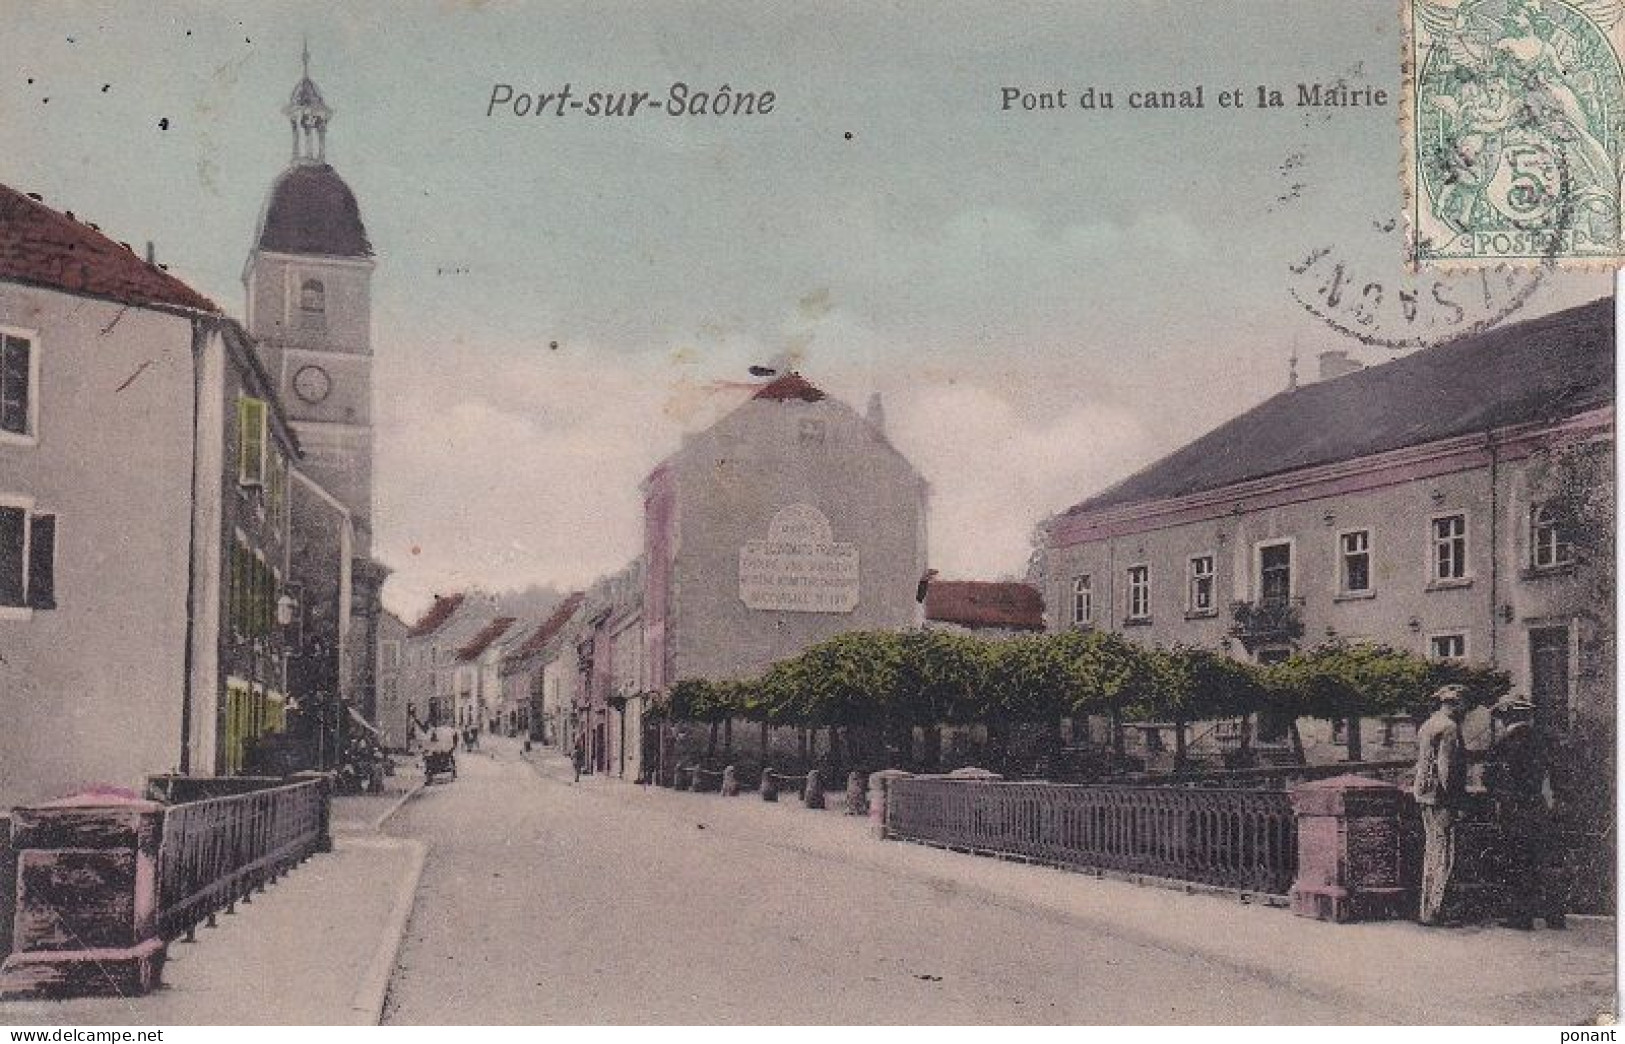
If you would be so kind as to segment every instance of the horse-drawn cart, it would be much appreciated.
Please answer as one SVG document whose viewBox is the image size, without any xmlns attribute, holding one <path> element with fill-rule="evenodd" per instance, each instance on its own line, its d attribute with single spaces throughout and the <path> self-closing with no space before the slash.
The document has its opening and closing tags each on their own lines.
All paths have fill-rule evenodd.
<svg viewBox="0 0 1625 1044">
<path fill-rule="evenodd" d="M 430 749 L 423 753 L 423 762 L 425 777 L 425 786 L 435 781 L 436 776 L 448 776 L 454 781 L 457 774 L 454 753 L 451 749 L 439 750 Z"/>
</svg>

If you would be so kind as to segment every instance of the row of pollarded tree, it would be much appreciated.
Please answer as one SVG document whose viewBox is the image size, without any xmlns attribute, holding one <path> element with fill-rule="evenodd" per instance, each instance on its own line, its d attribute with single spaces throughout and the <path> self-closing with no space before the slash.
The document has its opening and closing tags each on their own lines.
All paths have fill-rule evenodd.
<svg viewBox="0 0 1625 1044">
<path fill-rule="evenodd" d="M 1254 717 L 1265 713 L 1290 722 L 1289 737 L 1301 764 L 1304 752 L 1295 722 L 1301 717 L 1346 721 L 1349 761 L 1361 761 L 1360 718 L 1393 715 L 1425 716 L 1429 694 L 1448 681 L 1466 685 L 1469 705 L 1487 705 L 1509 690 L 1508 675 L 1487 667 L 1457 662 L 1435 662 L 1379 644 L 1333 642 L 1268 666 L 1239 661 L 1216 651 L 1190 647 L 1150 648 L 1101 631 L 1055 633 L 993 641 L 953 631 L 851 631 L 812 646 L 751 680 L 721 681 L 690 678 L 675 683 L 657 712 L 668 720 L 710 724 L 714 748 L 717 730 L 737 717 L 761 723 L 764 732 L 775 725 L 829 730 L 829 750 L 838 761 L 843 741 L 877 733 L 891 750 L 909 750 L 914 728 L 924 731 L 926 765 L 939 764 L 941 725 L 985 725 L 993 751 L 1002 752 L 1013 725 L 1050 725 L 1058 738 L 1062 720 L 1098 716 L 1109 719 L 1113 752 L 1121 759 L 1125 724 L 1136 722 L 1170 723 L 1174 732 L 1176 768 L 1186 765 L 1189 727 L 1205 720 L 1242 719 L 1242 746 L 1249 744 Z"/>
</svg>

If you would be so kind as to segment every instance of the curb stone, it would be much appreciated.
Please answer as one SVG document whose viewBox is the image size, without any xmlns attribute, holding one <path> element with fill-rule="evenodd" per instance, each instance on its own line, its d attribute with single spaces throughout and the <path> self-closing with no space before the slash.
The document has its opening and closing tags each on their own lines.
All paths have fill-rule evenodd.
<svg viewBox="0 0 1625 1044">
<path fill-rule="evenodd" d="M 412 913 L 427 854 L 427 846 L 414 839 L 396 839 L 381 837 L 362 839 L 362 844 L 388 848 L 406 849 L 409 861 L 407 873 L 400 880 L 383 933 L 352 998 L 350 1008 L 365 1025 L 380 1025 L 391 979 Z"/>
</svg>

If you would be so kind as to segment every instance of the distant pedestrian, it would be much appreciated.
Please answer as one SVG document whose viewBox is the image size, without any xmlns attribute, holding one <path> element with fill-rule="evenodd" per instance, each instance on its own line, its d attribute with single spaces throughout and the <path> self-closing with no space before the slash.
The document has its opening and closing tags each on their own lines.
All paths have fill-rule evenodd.
<svg viewBox="0 0 1625 1044">
<path fill-rule="evenodd" d="M 1457 825 L 1466 798 L 1467 758 L 1461 723 L 1465 714 L 1463 686 L 1446 684 L 1431 696 L 1438 707 L 1417 732 L 1418 754 L 1413 788 L 1423 821 L 1425 844 L 1423 858 L 1419 919 L 1423 925 L 1440 925 L 1454 868 Z"/>
<path fill-rule="evenodd" d="M 584 737 L 578 736 L 573 746 L 571 758 L 574 770 L 574 781 L 579 783 L 586 761 L 586 753 Z"/>
<path fill-rule="evenodd" d="M 1485 784 L 1493 799 L 1501 841 L 1499 866 L 1504 906 L 1503 926 L 1530 931 L 1535 918 L 1544 919 L 1549 929 L 1566 928 L 1563 846 L 1554 815 L 1558 801 L 1554 775 L 1557 762 L 1550 740 L 1535 727 L 1533 702 L 1510 695 L 1498 703 L 1492 712 L 1504 728 L 1486 755 Z"/>
</svg>

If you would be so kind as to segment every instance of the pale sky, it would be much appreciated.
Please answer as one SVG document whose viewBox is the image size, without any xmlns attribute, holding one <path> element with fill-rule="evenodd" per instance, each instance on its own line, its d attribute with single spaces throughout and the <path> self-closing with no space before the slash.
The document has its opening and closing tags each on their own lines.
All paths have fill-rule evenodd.
<svg viewBox="0 0 1625 1044">
<path fill-rule="evenodd" d="M 314 79 L 335 111 L 327 155 L 357 195 L 376 253 L 374 336 L 378 450 L 375 552 L 396 570 L 385 602 L 410 617 L 433 593 L 463 586 L 582 585 L 636 555 L 641 533 L 639 481 L 690 430 L 740 400 L 748 366 L 791 352 L 807 377 L 861 409 L 872 390 L 884 394 L 893 439 L 932 483 L 931 563 L 947 577 L 1020 576 L 1034 524 L 1283 388 L 1294 350 L 1311 378 L 1317 352 L 1344 347 L 1369 364 L 1394 354 L 1338 335 L 1291 299 L 1324 290 L 1332 262 L 1392 293 L 1404 276 L 1398 234 L 1382 226 L 1399 214 L 1398 18 L 1393 2 L 855 4 L 406 2 L 100 4 L 11 0 L 2 16 L 9 63 L 0 85 L 0 180 L 138 245 L 151 238 L 170 269 L 240 317 L 242 269 L 268 185 L 289 159 L 285 105 L 308 33 Z M 754 117 L 486 117 L 493 84 L 528 92 L 665 89 L 679 79 L 698 89 L 774 90 L 775 112 Z M 1113 90 L 1115 110 L 1000 111 L 1005 87 Z M 1387 106 L 1310 111 L 1292 105 L 1299 81 L 1387 89 Z M 1524 315 L 1603 295 L 1608 277 L 1552 276 Z M 1206 87 L 1202 111 L 1129 112 L 1129 91 Z M 1287 107 L 1256 109 L 1257 84 L 1281 88 Z M 1241 87 L 1246 109 L 1219 110 L 1216 93 Z M 1299 277 L 1288 267 L 1321 251 L 1321 266 Z M 1459 300 L 1484 293 L 1478 281 L 1445 290 Z"/>
</svg>

